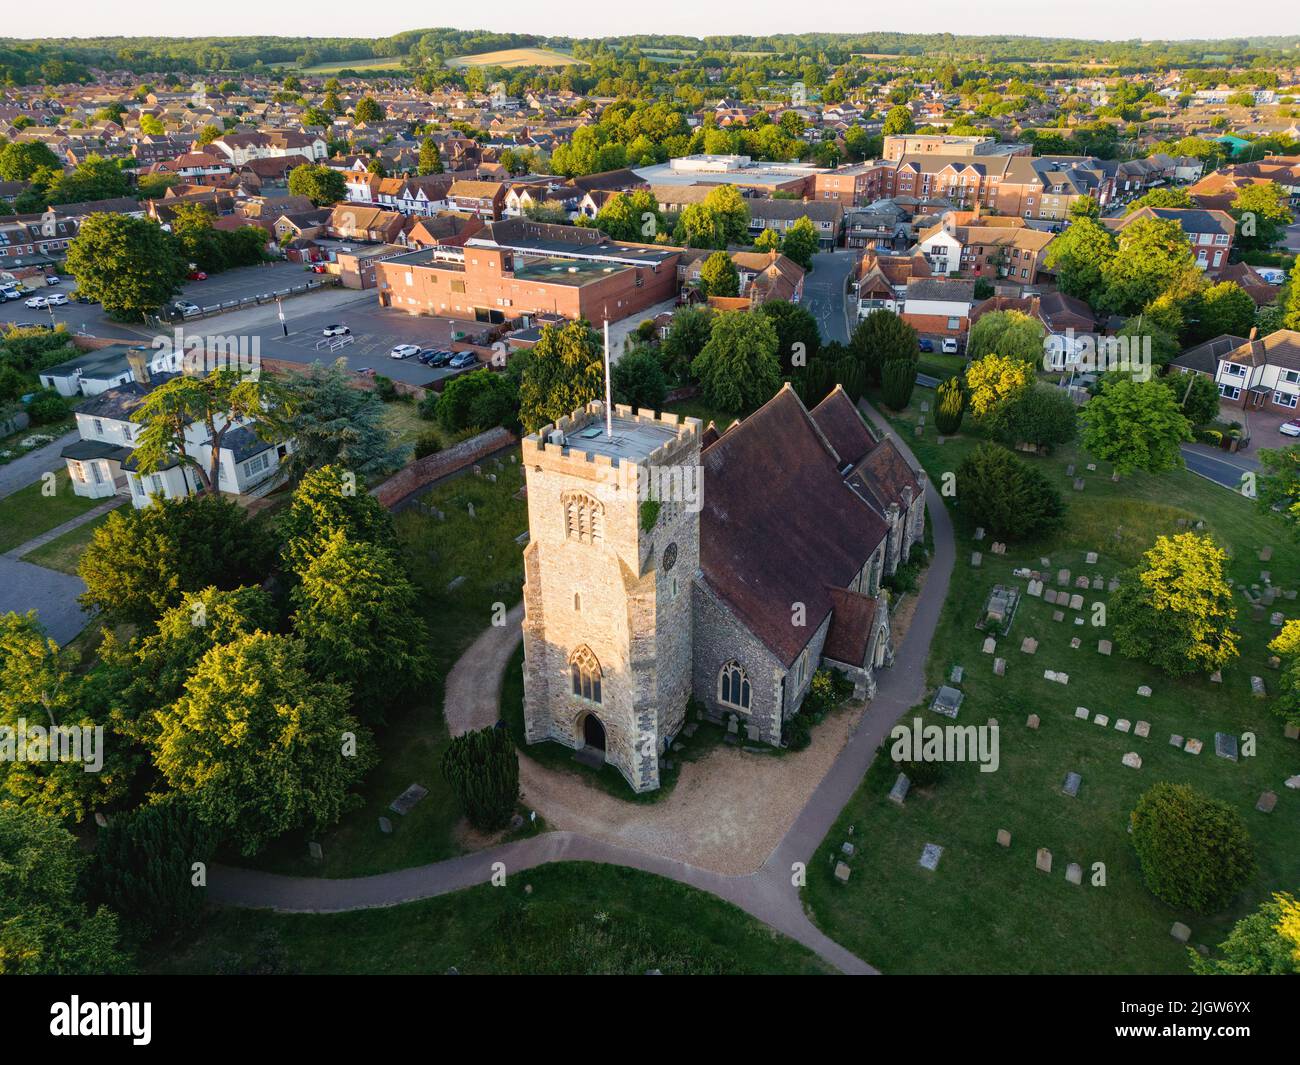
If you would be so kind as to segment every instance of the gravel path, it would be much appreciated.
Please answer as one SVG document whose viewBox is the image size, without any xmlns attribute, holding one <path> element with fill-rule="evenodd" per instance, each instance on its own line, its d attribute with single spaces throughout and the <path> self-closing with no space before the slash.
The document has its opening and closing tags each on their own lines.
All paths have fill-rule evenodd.
<svg viewBox="0 0 1300 1065">
<path fill-rule="evenodd" d="M 522 601 L 506 614 L 504 626 L 490 626 L 482 633 L 457 661 L 447 677 L 444 695 L 444 713 L 452 736 L 494 725 L 499 717 L 500 694 L 504 669 L 520 642 L 524 609 Z"/>
<path fill-rule="evenodd" d="M 658 852 L 672 848 L 663 839 L 671 824 L 680 824 L 673 803 L 693 807 L 700 820 L 699 791 L 705 774 L 751 764 L 742 753 L 729 749 L 717 753 L 736 757 L 719 760 L 715 756 L 686 766 L 676 788 L 661 808 L 621 804 L 602 821 L 592 795 L 609 798 L 583 784 L 581 793 L 557 786 L 527 756 L 521 757 L 521 777 L 527 801 L 535 802 L 531 787 L 554 804 L 557 825 L 567 819 L 598 821 L 583 832 L 560 830 L 430 865 L 348 880 L 284 877 L 258 871 L 213 867 L 209 891 L 214 902 L 292 912 L 331 912 L 395 905 L 487 882 L 495 862 L 503 862 L 509 875 L 552 861 L 591 861 L 624 865 L 665 876 L 724 898 L 811 949 L 845 973 L 868 974 L 877 971 L 817 930 L 805 913 L 793 873 L 805 866 L 858 786 L 890 727 L 925 695 L 924 667 L 947 593 L 955 555 L 951 522 L 939 494 L 927 483 L 927 506 L 935 547 L 927 579 L 892 667 L 878 677 L 878 692 L 865 714 L 839 714 L 825 721 L 809 751 L 768 760 L 776 766 L 797 765 L 801 755 L 831 758 L 828 768 L 760 868 L 746 875 L 731 875 Z M 466 653 L 474 665 L 452 684 L 462 662 L 448 675 L 447 714 L 453 733 L 487 718 L 487 700 L 468 688 L 466 677 L 483 683 L 482 669 L 496 669 L 494 691 L 499 693 L 500 673 L 517 645 L 517 627 L 514 622 L 500 630 L 488 630 Z M 916 465 L 909 448 L 865 402 L 861 410 Z M 731 853 L 733 858 L 763 849 L 763 824 L 754 825 L 756 844 Z M 748 832 L 748 825 L 732 821 L 726 833 Z M 837 745 L 829 729 L 844 727 L 846 737 Z M 766 825 L 769 831 L 785 819 L 779 816 Z M 763 801 L 781 802 L 780 796 L 764 794 Z M 652 853 L 642 848 L 648 837 L 654 845 Z M 708 829 L 690 828 L 688 837 Z"/>
</svg>

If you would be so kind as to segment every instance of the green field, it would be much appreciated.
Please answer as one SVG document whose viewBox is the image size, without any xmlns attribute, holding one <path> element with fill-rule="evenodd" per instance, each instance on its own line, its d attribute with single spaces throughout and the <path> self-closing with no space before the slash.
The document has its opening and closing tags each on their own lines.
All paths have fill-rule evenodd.
<svg viewBox="0 0 1300 1065">
<path fill-rule="evenodd" d="M 1026 595 L 996 653 L 1007 660 L 1006 676 L 996 677 L 975 624 L 994 583 L 1024 587 L 1013 568 L 1043 569 L 1053 589 L 1058 569 L 1110 578 L 1135 563 L 1157 535 L 1186 531 L 1177 520 L 1205 520 L 1206 530 L 1231 552 L 1230 577 L 1253 584 L 1265 568 L 1280 588 L 1300 587 L 1300 557 L 1282 523 L 1239 496 L 1185 471 L 1157 476 L 1136 474 L 1112 484 L 1107 467 L 1086 471 L 1087 458 L 1070 447 L 1035 463 L 1057 483 L 1070 507 L 1065 528 L 1045 543 L 1010 546 L 1004 557 L 971 540 L 959 520 L 953 581 L 925 673 L 929 691 L 946 681 L 953 664 L 965 666 L 960 724 L 1000 721 L 1001 763 L 997 772 L 982 774 L 974 764 L 949 764 L 935 787 L 913 790 L 901 808 L 886 798 L 896 774 L 887 759 L 879 757 L 819 850 L 811 867 L 806 899 L 823 931 L 887 972 L 1186 973 L 1186 950 L 1168 935 L 1171 924 L 1180 919 L 1193 929 L 1193 942 L 1216 946 L 1234 923 L 1274 891 L 1300 886 L 1300 795 L 1281 786 L 1300 760 L 1300 745 L 1283 737 L 1282 721 L 1250 693 L 1252 674 L 1276 685 L 1264 645 L 1275 629 L 1254 619 L 1244 597 L 1238 597 L 1241 656 L 1215 685 L 1203 677 L 1173 680 L 1141 662 L 1097 653 L 1106 629 L 1051 620 L 1055 606 Z M 1207 918 L 1171 910 L 1145 890 L 1127 831 L 1127 816 L 1142 793 L 1158 781 L 1185 783 L 1231 804 L 1244 817 L 1257 846 L 1259 874 L 1228 912 Z M 936 484 L 977 441 L 966 435 L 938 444 L 931 423 L 922 439 L 914 437 L 915 410 L 893 420 Z M 1257 754 L 1234 763 L 1214 755 L 1215 732 L 1257 736 Z M 852 824 L 857 851 L 847 885 L 832 878 L 833 858 Z M 935 873 L 917 865 L 923 846 L 933 841 L 946 849 Z M 1169 745 L 1171 734 L 1203 740 L 1206 748 L 1196 756 Z M 1149 739 L 1114 730 L 1119 718 L 1150 723 Z M 1068 798 L 1059 789 L 1070 770 L 1083 776 L 1078 797 Z M 1277 808 L 1266 816 L 1253 808 L 1266 789 L 1279 794 Z M 1051 875 L 1035 871 L 1035 851 L 1050 848 L 1054 863 Z M 1074 717 L 1079 705 L 1111 719 L 1106 728 Z M 1063 876 L 1071 861 L 1084 867 L 1084 885 L 1070 885 Z M 1087 484 L 1076 493 L 1064 468 L 1072 462 Z M 1089 589 L 1082 617 L 1109 595 Z M 1047 668 L 1069 673 L 1066 686 L 1043 679 Z M 1094 863 L 1104 863 L 1106 885 L 1091 886 Z M 1013 836 L 1009 850 L 995 844 L 996 832 L 1005 827 Z M 1297 617 L 1297 602 L 1279 599 L 1273 608 Z M 1130 750 L 1144 759 L 1138 771 L 1121 764 Z M 1026 635 L 1040 641 L 1033 656 L 1019 651 Z M 1272 562 L 1260 563 L 1256 554 L 1265 544 L 1275 547 Z M 1037 732 L 1025 727 L 1031 712 L 1042 718 Z M 946 722 L 926 709 L 918 712 L 926 722 Z M 984 555 L 980 569 L 969 564 L 976 548 Z M 1096 565 L 1085 564 L 1087 551 L 1099 552 Z M 1150 698 L 1136 695 L 1141 684 L 1153 688 Z M 915 403 L 934 394 L 918 389 Z"/>
<path fill-rule="evenodd" d="M 510 875 L 504 887 L 483 886 L 396 907 L 330 915 L 293 915 L 220 909 L 210 911 L 194 938 L 182 946 L 165 945 L 143 963 L 147 971 L 162 973 L 222 973 L 277 972 L 345 974 L 442 974 L 453 967 L 462 974 L 640 975 L 656 969 L 665 974 L 821 974 L 831 971 L 815 955 L 726 902 L 670 880 L 622 867 L 576 863 L 558 863 Z"/>
<path fill-rule="evenodd" d="M 45 481 L 40 480 L 0 500 L 0 552 L 8 551 L 90 510 L 105 501 L 74 495 L 66 468 L 60 468 L 55 475 L 53 495 L 44 494 Z"/>
</svg>

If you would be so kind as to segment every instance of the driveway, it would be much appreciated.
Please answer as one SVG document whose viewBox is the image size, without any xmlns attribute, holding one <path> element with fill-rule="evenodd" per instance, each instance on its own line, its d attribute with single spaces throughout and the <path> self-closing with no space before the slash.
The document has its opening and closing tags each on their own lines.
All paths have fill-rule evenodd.
<svg viewBox="0 0 1300 1065">
<path fill-rule="evenodd" d="M 813 271 L 805 277 L 802 304 L 817 321 L 824 341 L 848 342 L 850 331 L 846 290 L 848 279 L 857 261 L 857 252 L 841 249 L 835 251 L 815 254 L 813 258 Z"/>
<path fill-rule="evenodd" d="M 74 639 L 90 621 L 90 617 L 80 606 L 76 598 L 87 589 L 80 578 L 31 564 L 12 557 L 0 556 L 0 614 L 11 612 L 22 614 L 34 609 L 38 611 L 40 622 L 52 638 L 62 645 Z"/>
<path fill-rule="evenodd" d="M 43 473 L 59 469 L 66 465 L 61 455 L 62 448 L 78 439 L 78 434 L 74 431 L 58 437 L 51 443 L 35 449 L 20 457 L 0 467 L 0 499 L 5 497 L 37 481 Z M 33 436 L 42 432 L 41 427 L 31 427 L 30 432 Z"/>
</svg>

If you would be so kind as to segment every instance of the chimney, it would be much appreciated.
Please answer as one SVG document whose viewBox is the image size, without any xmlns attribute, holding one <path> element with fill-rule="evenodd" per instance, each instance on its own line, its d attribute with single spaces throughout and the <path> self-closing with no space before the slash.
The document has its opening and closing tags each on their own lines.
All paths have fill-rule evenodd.
<svg viewBox="0 0 1300 1065">
<path fill-rule="evenodd" d="M 126 358 L 134 380 L 141 385 L 147 385 L 151 383 L 146 350 L 138 348 L 132 348 L 127 351 Z"/>
</svg>

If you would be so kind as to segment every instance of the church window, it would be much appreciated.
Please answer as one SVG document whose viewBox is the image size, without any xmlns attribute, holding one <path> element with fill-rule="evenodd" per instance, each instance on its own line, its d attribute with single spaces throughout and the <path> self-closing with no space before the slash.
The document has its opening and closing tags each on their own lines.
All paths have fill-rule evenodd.
<svg viewBox="0 0 1300 1065">
<path fill-rule="evenodd" d="M 562 495 L 562 503 L 564 507 L 566 538 L 584 543 L 599 544 L 603 542 L 603 505 L 597 500 L 582 492 L 567 492 Z"/>
<path fill-rule="evenodd" d="M 584 646 L 576 650 L 570 657 L 571 678 L 574 695 L 598 704 L 602 702 L 601 691 L 601 669 L 597 659 L 588 647 Z"/>
<path fill-rule="evenodd" d="M 719 680 L 719 701 L 726 705 L 748 711 L 751 705 L 751 687 L 747 675 L 741 666 L 734 660 L 723 666 Z"/>
</svg>

